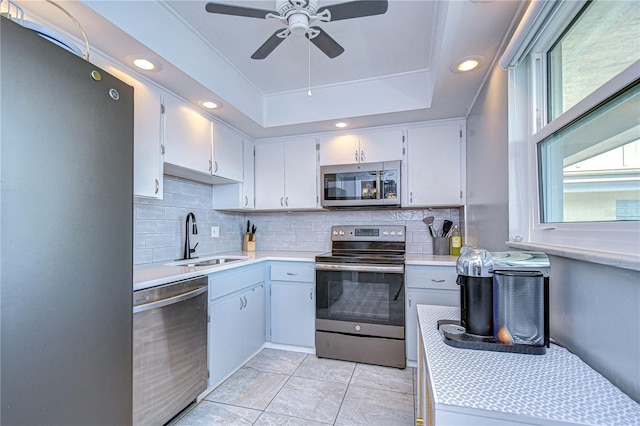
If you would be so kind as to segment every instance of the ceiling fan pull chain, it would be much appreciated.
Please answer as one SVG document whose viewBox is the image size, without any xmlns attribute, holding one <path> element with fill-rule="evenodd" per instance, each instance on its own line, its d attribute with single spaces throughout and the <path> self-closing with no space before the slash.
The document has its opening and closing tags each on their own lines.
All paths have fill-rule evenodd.
<svg viewBox="0 0 640 426">
<path fill-rule="evenodd" d="M 310 98 L 312 95 L 311 90 L 310 71 L 310 52 L 311 38 L 311 34 L 312 33 L 308 32 L 308 92 L 307 94 Z"/>
</svg>

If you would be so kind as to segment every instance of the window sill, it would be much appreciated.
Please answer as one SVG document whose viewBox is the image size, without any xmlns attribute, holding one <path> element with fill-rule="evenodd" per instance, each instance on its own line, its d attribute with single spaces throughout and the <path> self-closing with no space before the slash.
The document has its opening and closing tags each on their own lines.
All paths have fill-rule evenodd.
<svg viewBox="0 0 640 426">
<path fill-rule="evenodd" d="M 592 250 L 580 249 L 564 246 L 543 244 L 530 242 L 517 242 L 507 241 L 506 245 L 510 248 L 526 250 L 533 250 L 545 252 L 548 255 L 556 256 L 615 267 L 633 270 L 640 271 L 640 256 L 635 254 L 625 254 Z"/>
</svg>

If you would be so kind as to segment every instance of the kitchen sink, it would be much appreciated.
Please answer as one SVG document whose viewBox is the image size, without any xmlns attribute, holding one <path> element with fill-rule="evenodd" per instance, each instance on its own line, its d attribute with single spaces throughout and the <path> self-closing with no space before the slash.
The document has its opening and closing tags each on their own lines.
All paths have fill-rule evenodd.
<svg viewBox="0 0 640 426">
<path fill-rule="evenodd" d="M 220 265 L 232 262 L 242 261 L 248 258 L 247 256 L 219 256 L 219 257 L 196 259 L 180 260 L 172 262 L 165 264 L 167 266 L 183 266 L 192 267 L 211 266 Z"/>
</svg>

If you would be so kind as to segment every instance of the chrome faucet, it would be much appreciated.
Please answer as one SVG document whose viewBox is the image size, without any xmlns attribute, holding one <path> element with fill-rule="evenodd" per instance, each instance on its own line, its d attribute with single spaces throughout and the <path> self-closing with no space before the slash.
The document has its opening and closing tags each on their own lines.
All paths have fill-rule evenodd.
<svg viewBox="0 0 640 426">
<path fill-rule="evenodd" d="M 198 234 L 195 215 L 191 212 L 186 216 L 185 229 L 185 241 L 184 248 L 183 259 L 188 259 L 197 258 L 197 256 L 192 257 L 191 254 L 195 252 L 198 242 L 192 250 L 190 246 L 189 235 L 189 220 L 192 219 L 192 232 L 194 235 Z"/>
</svg>

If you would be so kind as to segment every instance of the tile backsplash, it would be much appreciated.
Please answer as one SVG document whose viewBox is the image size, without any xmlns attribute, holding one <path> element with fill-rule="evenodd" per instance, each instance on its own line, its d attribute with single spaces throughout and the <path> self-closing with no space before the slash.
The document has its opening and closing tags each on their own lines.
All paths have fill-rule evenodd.
<svg viewBox="0 0 640 426">
<path fill-rule="evenodd" d="M 186 214 L 194 212 L 199 234 L 190 236 L 191 245 L 198 243 L 195 255 L 201 256 L 241 250 L 242 237 L 248 219 L 257 227 L 256 242 L 257 250 L 326 252 L 330 250 L 330 231 L 332 225 L 355 224 L 397 224 L 406 226 L 407 253 L 432 254 L 432 240 L 427 227 L 422 221 L 423 217 L 434 216 L 434 226 L 440 229 L 445 218 L 453 221 L 455 225 L 460 226 L 460 209 L 391 209 L 303 212 L 257 212 L 235 213 L 212 210 L 212 186 L 170 176 L 165 176 L 163 201 L 140 198 L 134 198 L 134 264 L 140 264 L 174 260 L 183 256 Z M 211 226 L 219 226 L 219 238 L 211 238 Z"/>
</svg>

